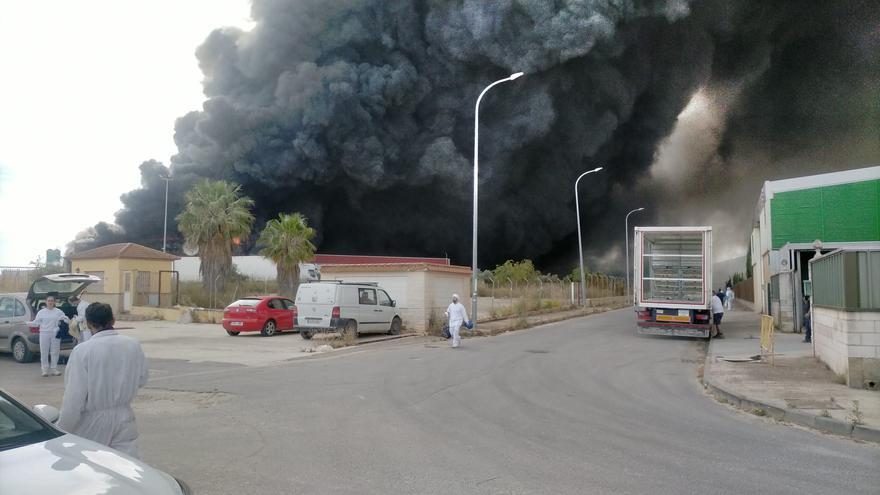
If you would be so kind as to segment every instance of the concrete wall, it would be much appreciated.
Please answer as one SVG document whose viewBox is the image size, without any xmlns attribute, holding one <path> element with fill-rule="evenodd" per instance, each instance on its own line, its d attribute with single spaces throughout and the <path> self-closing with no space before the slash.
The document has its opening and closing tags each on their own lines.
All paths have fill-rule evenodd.
<svg viewBox="0 0 880 495">
<path fill-rule="evenodd" d="M 813 335 L 817 356 L 836 373 L 846 376 L 848 386 L 855 388 L 865 388 L 867 382 L 873 382 L 876 390 L 880 381 L 880 312 L 870 311 L 850 312 L 821 307 L 813 309 Z"/>
</svg>

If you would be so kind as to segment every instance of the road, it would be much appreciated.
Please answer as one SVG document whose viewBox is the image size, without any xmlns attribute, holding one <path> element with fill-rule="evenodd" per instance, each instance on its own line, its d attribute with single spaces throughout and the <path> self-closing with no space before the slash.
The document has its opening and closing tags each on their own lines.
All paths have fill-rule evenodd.
<svg viewBox="0 0 880 495">
<path fill-rule="evenodd" d="M 429 339 L 408 339 L 253 366 L 239 364 L 151 359 L 151 381 L 137 402 L 143 459 L 188 481 L 198 493 L 226 494 L 325 493 L 654 493 L 817 493 L 877 494 L 880 486 L 880 448 L 785 425 L 737 411 L 716 402 L 703 392 L 696 377 L 706 344 L 691 340 L 634 336 L 631 311 L 621 310 L 489 338 L 467 339 L 459 350 Z M 50 394 L 53 384 L 25 390 L 4 380 L 0 384 L 29 402 Z M 298 337 L 262 339 L 275 345 Z M 5 358 L 0 364 L 0 377 L 10 368 Z"/>
</svg>

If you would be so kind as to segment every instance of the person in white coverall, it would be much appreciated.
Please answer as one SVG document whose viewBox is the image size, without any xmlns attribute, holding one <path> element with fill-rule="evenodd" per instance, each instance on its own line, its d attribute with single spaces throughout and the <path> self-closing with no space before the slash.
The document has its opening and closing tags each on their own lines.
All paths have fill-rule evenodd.
<svg viewBox="0 0 880 495">
<path fill-rule="evenodd" d="M 68 432 L 108 446 L 132 457 L 138 458 L 137 441 L 138 433 L 134 414 L 131 405 L 139 388 L 147 384 L 148 372 L 146 358 L 138 341 L 130 337 L 118 334 L 113 328 L 114 319 L 110 306 L 102 303 L 91 303 L 85 312 L 86 320 L 93 333 L 91 339 L 73 348 L 65 372 L 65 388 L 58 426 Z"/>
<path fill-rule="evenodd" d="M 79 333 L 78 344 L 87 341 L 91 335 L 91 332 L 88 327 L 85 317 L 86 308 L 90 305 L 87 301 L 81 299 L 80 297 L 74 296 L 70 303 L 76 304 L 77 315 L 73 322 L 78 326 Z"/>
<path fill-rule="evenodd" d="M 732 305 L 734 298 L 734 293 L 731 287 L 727 287 L 725 295 L 725 301 L 726 309 L 729 311 L 733 310 L 732 309 Z"/>
<path fill-rule="evenodd" d="M 46 307 L 38 311 L 33 321 L 26 323 L 30 327 L 39 327 L 40 357 L 42 373 L 43 378 L 48 376 L 51 362 L 51 374 L 57 376 L 61 374 L 57 369 L 59 355 L 60 351 L 61 339 L 56 337 L 59 330 L 59 322 L 64 321 L 69 323 L 70 319 L 59 309 L 55 307 L 56 303 L 54 296 L 48 296 L 45 301 Z"/>
<path fill-rule="evenodd" d="M 452 298 L 452 302 L 448 307 L 446 311 L 450 333 L 452 337 L 452 347 L 457 348 L 460 343 L 460 328 L 468 319 L 467 311 L 463 305 L 459 302 L 459 298 L 457 294 L 453 294 Z"/>
</svg>

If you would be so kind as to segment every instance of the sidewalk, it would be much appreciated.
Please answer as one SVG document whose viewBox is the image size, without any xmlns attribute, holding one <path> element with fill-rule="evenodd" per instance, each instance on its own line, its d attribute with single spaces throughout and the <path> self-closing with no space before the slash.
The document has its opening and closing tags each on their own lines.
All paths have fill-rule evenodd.
<svg viewBox="0 0 880 495">
<path fill-rule="evenodd" d="M 748 412 L 762 416 L 766 415 L 781 420 L 856 439 L 880 443 L 880 393 L 849 388 L 830 370 L 812 354 L 812 345 L 802 342 L 803 334 L 775 333 L 774 367 L 770 365 L 768 356 L 761 360 L 750 359 L 760 354 L 760 316 L 741 307 L 725 314 L 721 327 L 726 339 L 711 339 L 706 357 L 703 382 L 718 400 L 730 403 Z M 856 400 L 859 404 L 860 418 L 856 425 L 853 421 Z"/>
</svg>

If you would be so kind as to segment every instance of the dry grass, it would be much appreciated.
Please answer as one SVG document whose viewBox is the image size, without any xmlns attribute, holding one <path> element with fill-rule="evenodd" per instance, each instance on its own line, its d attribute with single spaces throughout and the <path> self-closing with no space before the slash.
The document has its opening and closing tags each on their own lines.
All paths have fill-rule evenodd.
<svg viewBox="0 0 880 495">
<path fill-rule="evenodd" d="M 223 308 L 236 300 L 246 296 L 273 294 L 277 292 L 278 286 L 276 280 L 258 280 L 244 279 L 239 281 L 228 283 L 225 289 L 212 295 L 209 291 L 205 290 L 201 282 L 181 282 L 179 288 L 179 296 L 178 301 L 181 306 L 187 306 L 205 308 Z"/>
</svg>

